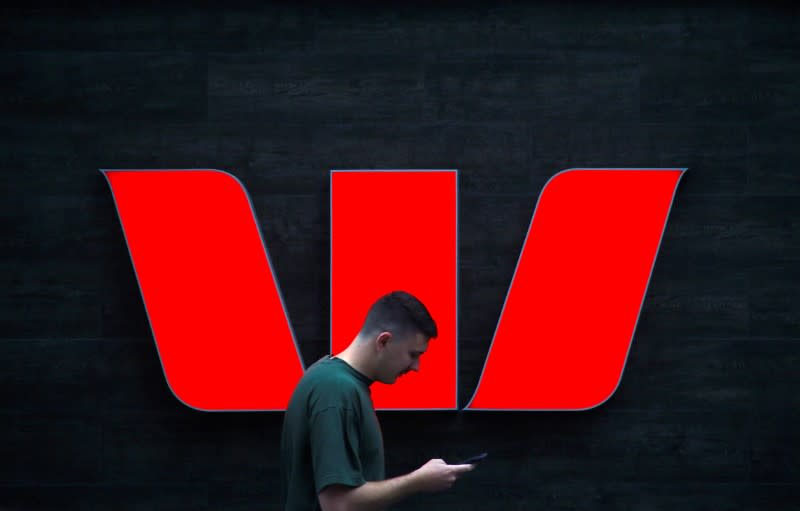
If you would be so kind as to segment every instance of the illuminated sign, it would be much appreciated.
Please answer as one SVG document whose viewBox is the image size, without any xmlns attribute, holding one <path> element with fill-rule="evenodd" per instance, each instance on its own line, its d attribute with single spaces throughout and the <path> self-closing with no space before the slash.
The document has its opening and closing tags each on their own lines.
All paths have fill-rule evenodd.
<svg viewBox="0 0 800 511">
<path fill-rule="evenodd" d="M 553 176 L 544 187 L 535 208 L 479 382 L 466 410 L 584 410 L 607 401 L 619 384 L 675 192 L 685 169 L 568 169 Z M 176 397 L 192 408 L 211 411 L 283 410 L 304 367 L 248 191 L 236 177 L 222 170 L 185 170 L 103 170 L 113 194 L 166 380 Z M 482 268 L 458 268 L 458 175 L 456 170 L 332 170 L 330 210 L 331 351 L 338 354 L 355 336 L 370 304 L 384 293 L 400 288 L 422 299 L 438 323 L 440 336 L 430 343 L 419 373 L 409 373 L 393 385 L 373 384 L 372 391 L 376 409 L 457 409 L 458 361 L 458 279 Z M 471 244 L 504 235 L 487 229 L 469 236 Z M 277 219 L 266 218 L 262 223 L 268 231 Z M 492 254 L 485 253 L 486 268 L 492 269 Z M 311 272 L 318 268 L 295 267 L 292 271 Z M 319 320 L 293 317 L 294 322 Z M 293 243 L 288 229 L 284 243 Z"/>
</svg>

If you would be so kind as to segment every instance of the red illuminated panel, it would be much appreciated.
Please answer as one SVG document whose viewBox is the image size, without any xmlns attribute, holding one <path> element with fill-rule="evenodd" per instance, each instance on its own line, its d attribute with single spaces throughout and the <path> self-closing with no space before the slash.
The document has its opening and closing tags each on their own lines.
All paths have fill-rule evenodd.
<svg viewBox="0 0 800 511">
<path fill-rule="evenodd" d="M 619 383 L 676 187 L 683 169 L 636 170 L 573 170 L 563 171 L 552 178 L 541 193 L 479 384 L 468 408 L 496 410 L 580 410 L 597 406 L 609 398 Z"/>
<path fill-rule="evenodd" d="M 203 410 L 284 410 L 295 384 L 302 375 L 303 368 L 248 196 L 240 182 L 228 173 L 214 170 L 109 170 L 104 173 L 111 187 L 167 382 L 176 397 L 189 406 Z"/>
<path fill-rule="evenodd" d="M 358 333 L 369 306 L 380 296 L 394 290 L 404 290 L 418 297 L 427 307 L 438 324 L 439 337 L 430 341 L 427 352 L 421 357 L 419 373 L 410 372 L 389 386 L 377 382 L 372 385 L 373 400 L 377 409 L 456 409 L 456 295 L 456 255 L 457 183 L 455 171 L 332 171 L 331 176 L 331 329 L 332 353 L 336 354 L 345 348 Z"/>
</svg>

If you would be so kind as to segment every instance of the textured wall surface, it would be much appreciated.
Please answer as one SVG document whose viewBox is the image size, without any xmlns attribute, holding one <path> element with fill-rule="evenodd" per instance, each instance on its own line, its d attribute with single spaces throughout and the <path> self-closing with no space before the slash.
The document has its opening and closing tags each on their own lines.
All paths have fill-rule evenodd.
<svg viewBox="0 0 800 511">
<path fill-rule="evenodd" d="M 277 509 L 281 413 L 205 414 L 186 408 L 173 397 L 164 380 L 114 205 L 100 168 L 221 168 L 236 174 L 249 189 L 305 360 L 311 362 L 328 351 L 329 168 L 458 168 L 460 173 L 460 400 L 463 407 L 477 382 L 538 194 L 550 175 L 569 167 L 688 167 L 677 193 L 620 387 L 605 405 L 580 413 L 381 412 L 389 476 L 405 473 L 433 457 L 456 458 L 487 450 L 492 458 L 446 493 L 414 497 L 394 509 L 798 509 L 800 497 L 800 304 L 800 172 L 800 16 L 795 8 L 648 6 L 586 3 L 455 7 L 263 6 L 251 9 L 187 8 L 3 10 L 0 14 L 0 247 L 0 509 L 203 509 L 226 510 Z"/>
</svg>

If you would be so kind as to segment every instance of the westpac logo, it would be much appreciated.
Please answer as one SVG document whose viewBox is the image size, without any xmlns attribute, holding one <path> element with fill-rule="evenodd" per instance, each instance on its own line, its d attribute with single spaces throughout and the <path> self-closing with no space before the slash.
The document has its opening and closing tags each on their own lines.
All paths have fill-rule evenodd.
<svg viewBox="0 0 800 511">
<path fill-rule="evenodd" d="M 553 176 L 540 193 L 477 388 L 466 410 L 584 410 L 600 405 L 612 395 L 619 384 L 677 185 L 686 169 L 568 169 Z M 190 407 L 208 411 L 283 410 L 304 367 L 252 204 L 241 181 L 223 170 L 102 170 L 111 188 L 167 383 L 177 398 Z M 331 352 L 340 352 L 357 332 L 367 308 L 375 298 L 393 289 L 404 289 L 421 298 L 437 321 L 440 334 L 423 358 L 421 370 L 390 386 L 375 383 L 372 390 L 376 409 L 457 410 L 458 199 L 456 170 L 372 171 L 331 171 L 331 303 Z"/>
</svg>

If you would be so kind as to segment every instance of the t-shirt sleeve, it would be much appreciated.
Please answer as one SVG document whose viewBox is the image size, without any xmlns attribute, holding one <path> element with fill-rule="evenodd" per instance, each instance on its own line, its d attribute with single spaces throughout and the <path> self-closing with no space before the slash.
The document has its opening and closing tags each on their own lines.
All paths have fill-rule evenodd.
<svg viewBox="0 0 800 511">
<path fill-rule="evenodd" d="M 360 429 L 357 417 L 353 411 L 339 406 L 332 406 L 316 412 L 310 419 L 310 445 L 315 489 L 318 493 L 331 484 L 339 484 L 356 487 L 365 483 L 359 458 L 359 445 Z"/>
</svg>

